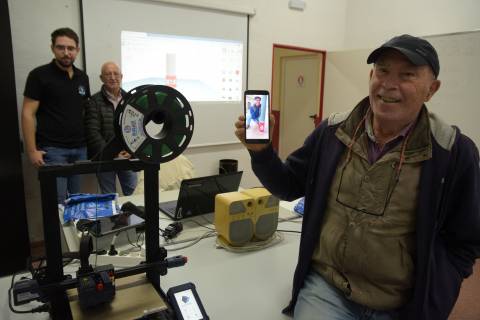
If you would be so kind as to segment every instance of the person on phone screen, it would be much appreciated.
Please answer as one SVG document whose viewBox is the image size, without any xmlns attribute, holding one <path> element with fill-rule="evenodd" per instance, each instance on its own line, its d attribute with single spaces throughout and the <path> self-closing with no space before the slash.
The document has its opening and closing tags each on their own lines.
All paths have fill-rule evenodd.
<svg viewBox="0 0 480 320">
<path fill-rule="evenodd" d="M 447 319 L 457 299 L 462 281 L 472 273 L 472 267 L 480 253 L 480 177 L 478 150 L 474 143 L 456 127 L 448 125 L 429 111 L 425 105 L 440 88 L 438 56 L 433 46 L 424 39 L 408 35 L 401 35 L 391 39 L 370 53 L 366 62 L 373 65 L 369 75 L 369 95 L 363 99 L 349 112 L 330 115 L 310 134 L 302 145 L 282 162 L 270 144 L 246 144 L 244 138 L 244 117 L 240 116 L 236 124 L 236 134 L 250 152 L 253 170 L 265 187 L 278 197 L 289 201 L 304 196 L 305 202 L 299 256 L 293 282 L 292 300 L 284 312 L 293 315 L 295 320 L 312 319 L 387 319 L 432 320 Z"/>
<path fill-rule="evenodd" d="M 83 103 L 90 95 L 89 78 L 84 72 L 74 66 L 75 60 L 80 49 L 78 36 L 71 28 L 60 28 L 53 31 L 51 35 L 51 48 L 54 58 L 50 63 L 37 67 L 29 73 L 24 90 L 24 98 L 21 117 L 23 134 L 26 152 L 31 163 L 37 168 L 46 164 L 57 165 L 74 162 L 80 160 L 86 160 L 87 154 L 83 122 Z M 62 205 L 68 194 L 80 192 L 81 180 L 80 174 L 72 176 L 57 178 L 57 202 Z"/>
<path fill-rule="evenodd" d="M 127 93 L 121 88 L 122 74 L 120 68 L 115 62 L 106 62 L 102 65 L 100 78 L 103 84 L 100 91 L 94 94 L 85 104 L 85 126 L 89 159 L 102 150 L 110 139 L 115 136 L 114 127 L 114 111 L 123 97 Z M 116 193 L 116 177 L 118 177 L 122 191 L 124 195 L 131 195 L 135 190 L 138 180 L 137 173 L 129 170 L 114 172 L 101 172 L 97 173 L 97 178 L 102 193 Z M 130 154 L 123 150 L 116 156 L 120 158 L 130 158 Z"/>
<path fill-rule="evenodd" d="M 253 104 L 249 104 L 248 111 L 246 117 L 246 129 L 250 128 L 251 121 L 257 122 L 257 126 L 259 126 L 259 121 L 261 113 L 261 109 L 262 105 L 260 96 L 255 96 L 254 98 L 254 102 Z"/>
</svg>

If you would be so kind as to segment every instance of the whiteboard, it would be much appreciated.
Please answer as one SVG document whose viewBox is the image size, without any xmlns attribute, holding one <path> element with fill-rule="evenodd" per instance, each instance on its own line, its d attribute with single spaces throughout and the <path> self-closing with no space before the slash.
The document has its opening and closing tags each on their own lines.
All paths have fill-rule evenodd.
<svg viewBox="0 0 480 320">
<path fill-rule="evenodd" d="M 239 41 L 243 44 L 242 79 L 240 85 L 242 93 L 246 87 L 247 63 L 248 20 L 247 14 L 186 6 L 147 0 L 82 0 L 82 11 L 84 24 L 85 56 L 86 69 L 89 75 L 92 94 L 100 89 L 101 83 L 99 77 L 101 65 L 107 61 L 121 62 L 121 31 L 132 31 L 171 35 Z M 194 131 L 189 147 L 239 143 L 234 133 L 234 123 L 243 110 L 241 101 L 227 101 L 205 102 L 189 101 L 194 114 Z M 233 81 L 227 75 L 226 80 Z"/>
<path fill-rule="evenodd" d="M 479 123 L 480 119 L 480 31 L 432 36 L 424 36 L 436 49 L 439 57 L 440 65 L 440 73 L 438 79 L 441 80 L 441 86 L 439 90 L 427 104 L 430 111 L 437 114 L 445 121 L 450 124 L 458 126 L 462 132 L 468 136 L 476 143 L 477 147 L 480 146 L 480 127 Z"/>
</svg>

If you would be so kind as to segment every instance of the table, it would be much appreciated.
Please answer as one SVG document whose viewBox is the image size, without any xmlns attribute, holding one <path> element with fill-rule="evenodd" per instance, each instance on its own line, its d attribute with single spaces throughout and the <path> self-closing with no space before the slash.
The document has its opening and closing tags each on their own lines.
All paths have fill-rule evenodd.
<svg viewBox="0 0 480 320">
<path fill-rule="evenodd" d="M 213 227 L 206 221 L 213 221 L 213 214 L 184 220 L 184 229 L 173 243 L 165 243 L 164 239 L 160 243 L 168 249 L 168 256 L 183 255 L 188 257 L 188 263 L 182 267 L 169 269 L 167 275 L 161 277 L 160 284 L 165 293 L 170 287 L 189 282 L 194 282 L 207 313 L 212 320 L 240 320 L 249 319 L 254 320 L 291 319 L 280 312 L 288 303 L 291 295 L 293 274 L 297 259 L 300 233 L 282 232 L 283 240 L 275 245 L 261 250 L 241 253 L 236 253 L 216 248 L 216 237 L 208 237 L 189 247 L 178 250 L 173 249 L 185 246 L 188 242 L 181 242 L 195 239 L 209 231 L 206 227 Z M 48 314 L 12 314 L 8 308 L 7 290 L 10 285 L 10 276 L 0 279 L 1 288 L 0 295 L 2 319 L 48 319 Z M 301 219 L 293 211 L 294 202 L 287 202 L 281 201 L 279 215 L 282 221 L 278 226 L 279 230 L 299 231 L 301 227 Z M 113 263 L 116 267 L 134 265 L 143 259 L 141 250 L 122 257 L 97 256 L 97 264 Z M 129 201 L 141 206 L 143 200 L 143 196 L 131 196 L 118 199 L 120 204 Z M 160 201 L 168 201 L 176 198 L 178 191 L 160 192 Z M 160 214 L 160 228 L 164 227 L 173 221 Z M 16 309 L 26 309 L 28 307 L 20 306 Z"/>
</svg>

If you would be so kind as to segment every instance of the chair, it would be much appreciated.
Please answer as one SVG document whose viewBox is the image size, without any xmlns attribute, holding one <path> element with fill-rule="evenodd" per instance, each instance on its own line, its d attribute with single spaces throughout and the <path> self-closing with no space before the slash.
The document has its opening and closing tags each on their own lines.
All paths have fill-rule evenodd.
<svg viewBox="0 0 480 320">
<path fill-rule="evenodd" d="M 160 164 L 159 179 L 159 185 L 160 191 L 164 191 L 168 190 L 179 189 L 182 180 L 192 178 L 194 177 L 194 167 L 192 163 L 188 158 L 183 155 L 179 155 L 179 156 L 172 160 L 168 162 L 162 163 Z M 144 174 L 142 170 L 138 174 L 138 183 L 136 188 L 133 194 L 144 194 Z"/>
</svg>

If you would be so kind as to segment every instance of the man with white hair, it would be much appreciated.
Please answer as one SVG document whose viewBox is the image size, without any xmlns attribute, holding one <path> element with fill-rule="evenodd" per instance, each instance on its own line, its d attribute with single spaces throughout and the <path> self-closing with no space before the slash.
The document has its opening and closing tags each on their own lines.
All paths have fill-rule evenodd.
<svg viewBox="0 0 480 320">
<path fill-rule="evenodd" d="M 457 299 L 462 281 L 472 273 L 472 266 L 480 255 L 480 202 L 478 197 L 480 182 L 479 154 L 476 145 L 456 127 L 447 124 L 431 113 L 425 105 L 440 88 L 438 55 L 433 46 L 424 39 L 403 34 L 387 41 L 368 56 L 367 63 L 373 64 L 369 77 L 369 94 L 350 112 L 332 115 L 321 123 L 283 163 L 270 144 L 252 144 L 245 141 L 245 117 L 241 115 L 236 123 L 236 135 L 250 152 L 253 171 L 268 190 L 281 199 L 290 201 L 305 195 L 305 207 L 297 266 L 294 277 L 291 303 L 283 312 L 293 315 L 295 320 L 323 319 L 336 320 L 364 319 L 377 320 L 446 320 Z"/>
<path fill-rule="evenodd" d="M 108 61 L 102 65 L 100 78 L 103 84 L 101 90 L 93 95 L 87 102 L 85 108 L 85 130 L 87 142 L 88 154 L 89 158 L 91 158 L 102 150 L 110 139 L 114 137 L 114 111 L 123 97 L 127 93 L 121 87 L 121 81 L 123 76 L 119 67 L 116 63 Z M 137 183 L 137 172 L 127 171 L 109 172 L 101 172 L 97 173 L 97 177 L 102 193 L 116 193 L 116 177 L 117 175 L 124 195 L 131 195 L 135 190 Z M 131 154 L 123 150 L 116 157 L 125 158 L 130 158 Z"/>
</svg>

